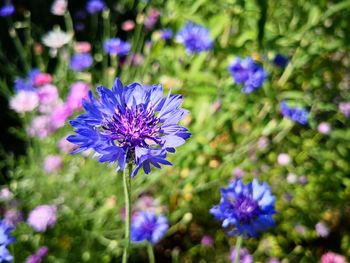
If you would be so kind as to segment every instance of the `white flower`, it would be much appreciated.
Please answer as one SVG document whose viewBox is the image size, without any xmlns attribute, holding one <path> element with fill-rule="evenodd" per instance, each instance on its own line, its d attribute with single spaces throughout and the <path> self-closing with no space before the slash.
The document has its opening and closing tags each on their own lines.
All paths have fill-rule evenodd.
<svg viewBox="0 0 350 263">
<path fill-rule="evenodd" d="M 33 110 L 38 106 L 39 102 L 39 98 L 37 94 L 37 93 L 30 91 L 19 91 L 17 94 L 10 99 L 10 108 L 19 113 L 28 112 Z"/>
<path fill-rule="evenodd" d="M 59 16 L 63 16 L 66 11 L 67 7 L 67 0 L 55 0 L 52 5 L 51 8 L 52 15 L 53 14 Z"/>
<path fill-rule="evenodd" d="M 53 49 L 59 49 L 70 41 L 72 37 L 72 35 L 67 33 L 60 30 L 55 30 L 49 32 L 42 37 L 42 41 L 44 45 Z"/>
</svg>

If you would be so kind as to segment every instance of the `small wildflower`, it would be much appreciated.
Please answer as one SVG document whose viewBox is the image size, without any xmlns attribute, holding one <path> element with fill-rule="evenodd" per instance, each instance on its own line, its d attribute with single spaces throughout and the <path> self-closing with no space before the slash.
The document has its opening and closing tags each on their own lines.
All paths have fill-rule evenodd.
<svg viewBox="0 0 350 263">
<path fill-rule="evenodd" d="M 51 13 L 57 16 L 63 16 L 65 13 L 67 9 L 67 4 L 68 6 L 67 0 L 55 0 L 52 5 L 51 8 Z"/>
<path fill-rule="evenodd" d="M 280 153 L 277 158 L 277 161 L 279 165 L 284 166 L 288 165 L 290 162 L 291 161 L 289 155 L 285 153 Z"/>
<path fill-rule="evenodd" d="M 214 242 L 213 238 L 209 235 L 204 235 L 201 240 L 201 244 L 204 246 L 210 247 L 213 246 Z"/>
<path fill-rule="evenodd" d="M 86 53 L 90 52 L 91 48 L 91 44 L 89 42 L 83 41 L 81 42 L 79 42 L 75 43 L 75 44 L 74 48 L 75 52 L 80 53 Z"/>
<path fill-rule="evenodd" d="M 280 54 L 278 54 L 274 57 L 273 61 L 273 65 L 274 64 L 279 67 L 283 68 L 287 66 L 288 64 L 288 58 Z"/>
<path fill-rule="evenodd" d="M 100 0 L 88 0 L 86 7 L 86 11 L 87 9 L 88 13 L 93 14 L 102 12 L 106 7 L 106 5 L 104 1 Z"/>
<path fill-rule="evenodd" d="M 45 115 L 40 115 L 42 116 L 37 116 L 33 118 L 28 129 L 28 133 L 30 137 L 44 138 L 48 137 L 54 130 L 52 126 L 50 117 Z"/>
<path fill-rule="evenodd" d="M 253 181 L 247 185 L 244 185 L 240 179 L 236 179 L 235 181 L 231 182 L 227 188 L 220 189 L 222 196 L 219 205 L 213 207 L 210 212 L 216 218 L 223 221 L 221 225 L 225 228 L 230 227 L 234 228 L 229 233 L 234 235 L 255 236 L 259 233 L 267 230 L 267 228 L 274 226 L 273 214 L 275 213 L 274 204 L 275 206 L 275 198 L 271 193 L 269 186 L 265 182 L 260 185 L 257 179 L 253 179 Z"/>
<path fill-rule="evenodd" d="M 160 34 L 161 38 L 165 41 L 167 41 L 171 39 L 173 35 L 173 31 L 169 28 L 165 28 L 161 30 L 160 29 Z"/>
<path fill-rule="evenodd" d="M 34 110 L 39 104 L 39 99 L 37 93 L 30 91 L 20 91 L 14 96 L 10 99 L 10 108 L 19 113 L 29 112 Z"/>
<path fill-rule="evenodd" d="M 241 248 L 240 251 L 240 258 L 239 263 L 253 263 L 253 259 L 252 255 L 250 255 L 248 250 L 245 248 Z M 234 246 L 231 250 L 230 254 L 230 258 L 231 262 L 235 262 L 236 256 L 236 249 Z"/>
<path fill-rule="evenodd" d="M 67 137 L 63 137 L 63 138 L 59 140 L 58 145 L 58 146 L 62 152 L 66 153 L 66 154 L 70 153 L 78 147 L 76 145 L 72 143 L 67 140 Z"/>
<path fill-rule="evenodd" d="M 347 263 L 347 261 L 345 257 L 339 254 L 332 252 L 328 252 L 323 255 L 322 255 L 321 259 L 321 263 Z"/>
<path fill-rule="evenodd" d="M 316 231 L 318 236 L 324 238 L 328 237 L 329 233 L 330 233 L 330 229 L 328 227 L 325 223 L 321 221 L 322 222 L 318 222 L 315 226 Z"/>
<path fill-rule="evenodd" d="M 190 54 L 195 53 L 199 53 L 204 51 L 211 50 L 213 47 L 213 41 L 210 36 L 208 29 L 202 26 L 196 24 L 192 22 L 187 22 L 185 26 L 177 33 L 175 38 L 176 42 L 180 43 L 184 45 L 186 49 L 186 52 Z"/>
<path fill-rule="evenodd" d="M 30 212 L 27 222 L 32 228 L 38 232 L 43 232 L 47 230 L 48 228 L 52 228 L 56 223 L 57 219 L 56 212 L 57 214 L 57 210 L 56 206 L 52 205 L 41 205 L 39 206 L 38 206 Z"/>
<path fill-rule="evenodd" d="M 45 172 L 50 173 L 54 173 L 58 171 L 61 167 L 63 162 L 62 161 L 61 157 L 58 155 L 49 155 L 45 158 L 44 163 L 44 167 L 43 167 Z"/>
<path fill-rule="evenodd" d="M 250 93 L 257 90 L 261 88 L 267 77 L 267 74 L 265 70 L 250 57 L 248 57 L 243 60 L 240 58 L 236 58 L 229 66 L 229 71 L 232 76 L 237 84 L 244 84 L 242 91 L 244 93 Z"/>
<path fill-rule="evenodd" d="M 75 71 L 80 72 L 90 68 L 93 63 L 93 59 L 91 55 L 88 53 L 77 53 L 72 56 L 70 62 L 70 68 Z"/>
<path fill-rule="evenodd" d="M 128 42 L 125 42 L 118 38 L 111 38 L 113 39 L 109 39 L 104 42 L 104 49 L 105 53 L 110 55 L 125 56 L 130 52 L 131 46 Z"/>
<path fill-rule="evenodd" d="M 13 15 L 15 11 L 15 7 L 11 4 L 5 4 L 4 6 L 0 7 L 0 17 L 8 17 Z"/>
<path fill-rule="evenodd" d="M 159 16 L 159 11 L 155 9 L 151 9 L 148 15 L 145 19 L 144 24 L 146 29 L 149 30 L 150 30 L 154 27 L 158 20 Z"/>
<path fill-rule="evenodd" d="M 331 131 L 331 125 L 330 127 L 329 123 L 325 122 L 321 122 L 318 126 L 318 128 L 317 128 L 319 132 L 319 133 L 324 134 L 325 134 L 325 135 L 330 133 Z"/>
<path fill-rule="evenodd" d="M 308 123 L 308 113 L 305 109 L 296 107 L 289 107 L 286 103 L 285 101 L 282 101 L 280 106 L 281 114 L 285 117 L 290 119 L 300 124 L 305 125 Z"/>
<path fill-rule="evenodd" d="M 73 110 L 80 110 L 82 107 L 82 103 L 83 99 L 87 99 L 88 97 L 88 93 L 90 89 L 89 85 L 86 83 L 82 81 L 77 81 L 79 82 L 76 82 L 71 85 L 69 93 L 67 99 L 67 106 Z"/>
<path fill-rule="evenodd" d="M 26 259 L 25 263 L 41 263 L 48 253 L 49 250 L 48 249 L 46 246 L 43 246 L 38 249 L 36 253 L 30 256 Z"/>
<path fill-rule="evenodd" d="M 157 216 L 155 213 L 149 212 L 142 212 L 134 216 L 132 220 L 131 229 L 131 241 L 136 242 L 147 241 L 155 245 L 165 234 L 169 227 L 167 218 L 161 215 Z"/>
<path fill-rule="evenodd" d="M 131 20 L 127 20 L 123 22 L 121 27 L 123 31 L 127 31 L 125 32 L 132 31 L 135 27 L 135 22 Z"/>
</svg>

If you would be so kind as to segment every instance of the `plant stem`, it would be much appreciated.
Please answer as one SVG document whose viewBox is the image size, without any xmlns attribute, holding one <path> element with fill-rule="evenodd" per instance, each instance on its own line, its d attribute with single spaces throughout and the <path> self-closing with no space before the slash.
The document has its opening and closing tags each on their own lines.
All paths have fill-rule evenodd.
<svg viewBox="0 0 350 263">
<path fill-rule="evenodd" d="M 128 259 L 129 250 L 130 242 L 130 233 L 131 213 L 131 179 L 132 165 L 128 164 L 126 168 L 124 169 L 123 174 L 123 185 L 124 189 L 125 205 L 126 214 L 125 221 L 125 237 L 126 243 L 124 247 L 123 254 L 122 263 L 127 263 Z"/>
<path fill-rule="evenodd" d="M 149 263 L 155 263 L 155 257 L 153 247 L 151 243 L 149 242 L 147 242 L 147 250 L 149 259 Z"/>
<path fill-rule="evenodd" d="M 236 248 L 235 246 L 236 254 L 234 263 L 239 263 L 240 261 L 240 251 L 243 239 L 243 236 L 238 236 L 236 242 Z"/>
</svg>

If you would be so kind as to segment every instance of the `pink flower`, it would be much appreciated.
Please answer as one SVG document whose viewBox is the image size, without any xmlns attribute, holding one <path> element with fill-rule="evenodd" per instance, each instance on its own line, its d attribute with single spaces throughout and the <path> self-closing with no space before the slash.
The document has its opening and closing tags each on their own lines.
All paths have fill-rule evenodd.
<svg viewBox="0 0 350 263">
<path fill-rule="evenodd" d="M 134 22 L 131 20 L 126 20 L 126 21 L 122 23 L 122 30 L 126 31 L 130 31 L 134 29 L 135 27 L 135 22 Z"/>
<path fill-rule="evenodd" d="M 39 102 L 43 104 L 50 104 L 58 100 L 59 96 L 57 87 L 51 84 L 46 84 L 38 89 Z"/>
<path fill-rule="evenodd" d="M 201 244 L 204 246 L 213 246 L 214 242 L 213 238 L 209 235 L 204 235 L 201 240 Z"/>
<path fill-rule="evenodd" d="M 70 153 L 77 148 L 77 145 L 74 144 L 66 140 L 67 137 L 65 137 L 59 140 L 61 141 L 58 142 L 58 146 L 61 150 L 61 151 L 67 154 Z"/>
<path fill-rule="evenodd" d="M 53 132 L 53 127 L 52 129 L 50 117 L 45 115 L 41 115 L 41 116 L 34 117 L 32 121 L 28 130 L 28 134 L 32 137 L 45 138 Z"/>
<path fill-rule="evenodd" d="M 51 8 L 52 15 L 53 14 L 59 16 L 63 16 L 66 11 L 67 7 L 67 0 L 55 0 L 52 5 Z"/>
<path fill-rule="evenodd" d="M 67 100 L 67 104 L 72 110 L 81 109 L 82 107 L 82 101 L 84 98 L 88 98 L 88 92 L 90 88 L 88 84 L 82 81 L 78 81 L 80 82 L 76 82 L 71 85 L 69 94 Z"/>
<path fill-rule="evenodd" d="M 331 130 L 331 129 L 330 125 L 326 122 L 321 122 L 318 126 L 318 131 L 322 134 L 329 134 Z"/>
<path fill-rule="evenodd" d="M 49 155 L 45 158 L 44 162 L 44 166 L 43 167 L 45 172 L 50 173 L 54 173 L 58 171 L 61 168 L 62 164 L 62 160 L 60 156 L 58 155 Z"/>
<path fill-rule="evenodd" d="M 52 82 L 52 78 L 50 74 L 46 73 L 39 73 L 35 76 L 34 81 L 35 86 L 42 86 L 46 84 L 48 84 Z"/>
<path fill-rule="evenodd" d="M 319 222 L 315 225 L 315 228 L 318 236 L 325 238 L 329 235 L 330 231 L 329 227 L 323 222 L 321 221 Z"/>
<path fill-rule="evenodd" d="M 234 177 L 240 178 L 244 176 L 245 174 L 244 170 L 238 167 L 239 168 L 235 168 L 232 173 Z"/>
<path fill-rule="evenodd" d="M 51 228 L 52 227 L 56 224 L 57 218 L 56 214 L 57 210 L 56 206 L 52 205 L 40 205 L 31 211 L 28 218 L 27 222 L 32 228 L 38 232 L 42 232 L 46 231 L 47 228 Z"/>
<path fill-rule="evenodd" d="M 345 257 L 341 255 L 331 252 L 326 252 L 321 258 L 321 263 L 347 263 L 347 261 Z"/>
<path fill-rule="evenodd" d="M 54 109 L 50 117 L 51 119 L 51 124 L 54 129 L 57 129 L 63 127 L 65 124 L 67 119 L 71 116 L 73 112 L 71 107 L 69 105 L 65 104 L 64 104 Z"/>
<path fill-rule="evenodd" d="M 278 155 L 277 160 L 278 164 L 279 164 L 283 166 L 288 165 L 290 163 L 290 159 L 289 155 L 285 153 L 282 153 Z"/>
<path fill-rule="evenodd" d="M 77 42 L 74 47 L 75 52 L 80 53 L 88 53 L 91 49 L 91 44 L 88 42 L 84 41 L 82 42 Z"/>
<path fill-rule="evenodd" d="M 39 99 L 37 94 L 35 92 L 29 91 L 19 91 L 15 96 L 10 99 L 10 108 L 19 113 L 21 113 L 28 112 L 33 110 L 37 107 L 39 103 Z"/>
<path fill-rule="evenodd" d="M 345 116 L 347 118 L 349 118 L 350 116 L 350 102 L 343 102 L 339 103 L 339 107 L 338 105 L 340 112 L 342 112 Z"/>
<path fill-rule="evenodd" d="M 6 187 L 0 190 L 0 200 L 3 201 L 8 201 L 12 199 L 13 198 L 13 194 L 10 190 L 10 189 Z"/>
</svg>

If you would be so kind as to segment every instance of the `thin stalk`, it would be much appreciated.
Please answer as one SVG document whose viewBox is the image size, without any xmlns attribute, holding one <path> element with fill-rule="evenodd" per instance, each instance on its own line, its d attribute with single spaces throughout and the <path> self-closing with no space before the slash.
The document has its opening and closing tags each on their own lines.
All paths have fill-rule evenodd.
<svg viewBox="0 0 350 263">
<path fill-rule="evenodd" d="M 236 242 L 236 246 L 235 248 L 236 254 L 234 263 L 239 263 L 240 261 L 240 251 L 243 239 L 243 236 L 238 236 Z"/>
<path fill-rule="evenodd" d="M 153 247 L 151 243 L 149 242 L 147 242 L 147 251 L 149 259 L 149 263 L 155 263 L 155 257 Z"/>
<path fill-rule="evenodd" d="M 123 263 L 127 263 L 128 259 L 130 243 L 130 233 L 131 213 L 131 179 L 132 165 L 128 164 L 127 168 L 124 169 L 123 174 L 123 186 L 124 190 L 125 206 L 126 213 L 125 220 L 125 237 L 126 243 L 124 247 L 122 261 Z"/>
<path fill-rule="evenodd" d="M 33 40 L 31 34 L 31 13 L 28 11 L 26 11 L 24 15 L 26 23 L 25 31 L 25 41 L 26 51 L 27 57 L 29 61 L 29 65 L 33 64 L 32 63 L 31 48 L 32 50 Z"/>
<path fill-rule="evenodd" d="M 25 50 L 19 38 L 15 29 L 14 28 L 10 28 L 9 30 L 9 34 L 12 39 L 13 39 L 15 47 L 16 47 L 18 53 L 24 68 L 26 72 L 29 72 L 30 68 L 30 67 L 27 62 L 25 54 L 26 54 Z"/>
<path fill-rule="evenodd" d="M 69 11 L 66 11 L 64 14 L 64 19 L 66 30 L 68 33 L 73 34 L 74 34 L 74 30 L 72 18 Z"/>
</svg>

